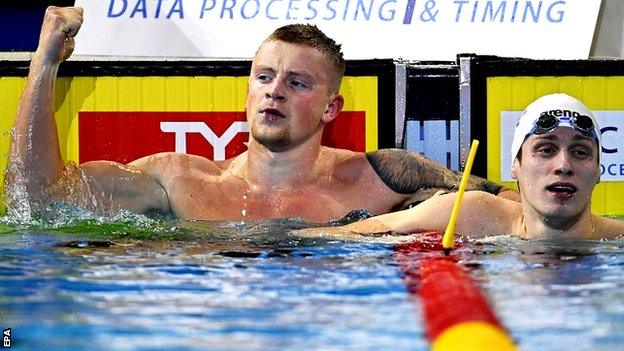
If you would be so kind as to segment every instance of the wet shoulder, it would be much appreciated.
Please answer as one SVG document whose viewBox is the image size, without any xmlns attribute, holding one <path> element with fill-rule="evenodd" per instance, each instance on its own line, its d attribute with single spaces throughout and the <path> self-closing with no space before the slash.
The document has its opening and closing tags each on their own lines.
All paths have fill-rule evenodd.
<svg viewBox="0 0 624 351">
<path fill-rule="evenodd" d="M 152 174 L 156 173 L 162 175 L 168 175 L 170 176 L 191 171 L 201 172 L 201 173 L 217 175 L 221 173 L 223 168 L 223 163 L 218 163 L 202 156 L 169 152 L 163 152 L 144 157 L 131 162 L 129 165 Z"/>
<path fill-rule="evenodd" d="M 486 192 L 480 191 L 471 191 L 464 193 L 463 204 L 461 211 L 462 215 L 470 224 L 468 225 L 474 233 L 480 233 L 484 235 L 520 234 L 523 232 L 522 217 L 522 207 L 520 203 L 507 199 L 501 198 Z"/>
<path fill-rule="evenodd" d="M 609 218 L 597 216 L 598 222 L 597 229 L 595 232 L 594 237 L 589 237 L 592 239 L 620 239 L 624 238 L 624 220 L 618 219 Z"/>
<path fill-rule="evenodd" d="M 365 153 L 342 149 L 328 148 L 325 149 L 326 155 L 330 155 L 331 159 L 331 170 L 332 178 L 344 183 L 351 183 L 374 180 L 375 176 L 374 172 L 367 158 Z"/>
</svg>

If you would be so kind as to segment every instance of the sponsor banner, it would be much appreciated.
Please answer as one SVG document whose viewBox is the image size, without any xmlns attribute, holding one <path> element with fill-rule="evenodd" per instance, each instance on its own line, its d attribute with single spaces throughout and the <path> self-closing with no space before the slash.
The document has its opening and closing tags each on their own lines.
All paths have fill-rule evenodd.
<svg viewBox="0 0 624 351">
<path fill-rule="evenodd" d="M 147 112 L 138 111 L 118 112 L 90 112 L 80 111 L 79 116 L 79 153 L 80 163 L 96 160 L 109 160 L 124 163 L 155 153 L 171 151 L 198 155 L 215 160 L 224 160 L 235 156 L 247 150 L 249 130 L 244 111 L 232 112 Z M 323 145 L 365 152 L 365 113 L 361 111 L 347 111 L 342 113 L 324 130 Z"/>
<path fill-rule="evenodd" d="M 56 84 L 55 110 L 61 155 L 66 160 L 76 162 L 104 159 L 125 162 L 156 152 L 167 151 L 189 152 L 211 158 L 231 157 L 245 151 L 248 138 L 248 127 L 245 121 L 244 110 L 248 77 L 220 76 L 216 77 L 206 76 L 104 76 L 98 77 L 78 76 L 74 77 L 58 77 Z M 346 76 L 343 81 L 340 93 L 345 97 L 345 105 L 340 115 L 325 128 L 323 139 L 325 145 L 345 148 L 357 151 L 372 151 L 378 149 L 378 82 L 375 76 Z M 0 77 L 0 115 L 7 117 L 0 120 L 0 167 L 6 168 L 12 125 L 26 77 Z M 4 188 L 0 187 L 0 198 L 4 197 Z M 5 209 L 0 200 L 0 213 Z M 0 175 L 0 183 L 3 179 L 3 171 Z"/>
<path fill-rule="evenodd" d="M 602 147 L 602 151 L 600 163 L 601 171 L 601 181 L 624 181 L 624 111 L 592 111 L 601 127 Z M 510 150 L 515 126 L 523 111 L 501 111 L 501 142 L 500 146 L 501 150 Z M 503 151 L 501 155 L 501 180 L 506 181 L 513 181 L 510 172 L 512 159 L 510 153 Z"/>
<path fill-rule="evenodd" d="M 104 159 L 126 162 L 155 152 L 172 151 L 193 153 L 213 159 L 229 158 L 246 150 L 248 131 L 244 110 L 248 77 L 174 77 L 136 77 L 132 76 L 114 77 L 59 77 L 56 84 L 57 96 L 63 97 L 56 100 L 55 108 L 61 152 L 64 159 L 76 162 Z M 368 76 L 348 76 L 343 79 L 341 94 L 346 97 L 343 110 L 337 118 L 325 127 L 323 138 L 324 145 L 345 148 L 357 151 L 372 151 L 378 148 L 378 107 L 377 78 Z M 10 140 L 10 132 L 20 96 L 26 79 L 22 77 L 3 77 L 0 81 L 0 114 L 9 117 L 0 124 L 1 135 L 0 142 L 0 165 L 5 168 Z"/>
<path fill-rule="evenodd" d="M 347 59 L 396 58 L 427 60 L 454 60 L 458 53 L 471 53 L 542 59 L 583 59 L 588 57 L 600 6 L 602 0 L 77 0 L 75 5 L 85 7 L 85 22 L 77 38 L 76 55 L 238 58 L 250 58 L 260 43 L 278 26 L 291 23 L 313 23 L 342 45 Z"/>
</svg>

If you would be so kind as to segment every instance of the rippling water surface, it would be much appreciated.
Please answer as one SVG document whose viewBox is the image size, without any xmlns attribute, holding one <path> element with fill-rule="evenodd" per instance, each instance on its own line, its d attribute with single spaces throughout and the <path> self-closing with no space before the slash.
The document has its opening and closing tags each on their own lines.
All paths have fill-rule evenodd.
<svg viewBox="0 0 624 351">
<path fill-rule="evenodd" d="M 290 234 L 290 230 L 311 225 L 295 219 L 248 223 L 232 222 L 185 222 L 166 220 L 98 221 L 81 219 L 70 223 L 48 223 L 42 228 L 5 225 L 0 236 L 0 328 L 12 328 L 13 348 L 19 350 L 368 350 L 428 350 L 424 337 L 418 300 L 410 297 L 403 282 L 391 245 L 372 242 L 356 242 L 326 238 L 303 238 Z M 562 244 L 549 242 L 531 242 L 501 237 L 467 244 L 459 252 L 460 261 L 481 284 L 497 312 L 523 350 L 620 350 L 624 344 L 624 245 L 622 241 Z"/>
</svg>

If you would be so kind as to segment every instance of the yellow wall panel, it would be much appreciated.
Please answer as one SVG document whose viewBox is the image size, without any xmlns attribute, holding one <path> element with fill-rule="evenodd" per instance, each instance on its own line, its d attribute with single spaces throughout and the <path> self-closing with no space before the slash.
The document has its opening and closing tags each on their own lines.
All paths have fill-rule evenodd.
<svg viewBox="0 0 624 351">
<path fill-rule="evenodd" d="M 194 77 L 112 77 L 60 77 L 56 82 L 55 107 L 61 152 L 64 159 L 77 162 L 79 158 L 78 141 L 78 111 L 183 111 L 190 112 L 213 111 L 244 111 L 248 77 L 208 77 L 204 76 Z M 370 151 L 378 149 L 377 125 L 378 103 L 377 77 L 344 77 L 341 93 L 345 96 L 345 111 L 364 111 L 366 115 L 366 150 Z M 0 168 L 5 169 L 10 140 L 9 133 L 13 125 L 19 99 L 26 80 L 24 77 L 0 77 L 0 130 L 3 134 L 0 138 Z M 0 196 L 4 197 L 4 187 L 1 188 Z"/>
</svg>

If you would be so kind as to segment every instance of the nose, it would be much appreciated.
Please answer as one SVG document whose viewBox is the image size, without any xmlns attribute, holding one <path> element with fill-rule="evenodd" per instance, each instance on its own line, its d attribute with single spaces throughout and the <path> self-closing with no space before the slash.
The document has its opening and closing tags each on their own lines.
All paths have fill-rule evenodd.
<svg viewBox="0 0 624 351">
<path fill-rule="evenodd" d="M 272 84 L 267 87 L 267 91 L 265 94 L 265 98 L 268 99 L 272 99 L 281 102 L 285 101 L 286 99 L 285 95 L 283 91 L 283 84 L 280 80 L 276 79 L 275 79 Z"/>
<path fill-rule="evenodd" d="M 564 149 L 556 156 L 555 160 L 556 164 L 555 165 L 555 174 L 565 176 L 573 176 L 573 169 L 570 160 L 570 156 Z"/>
</svg>

